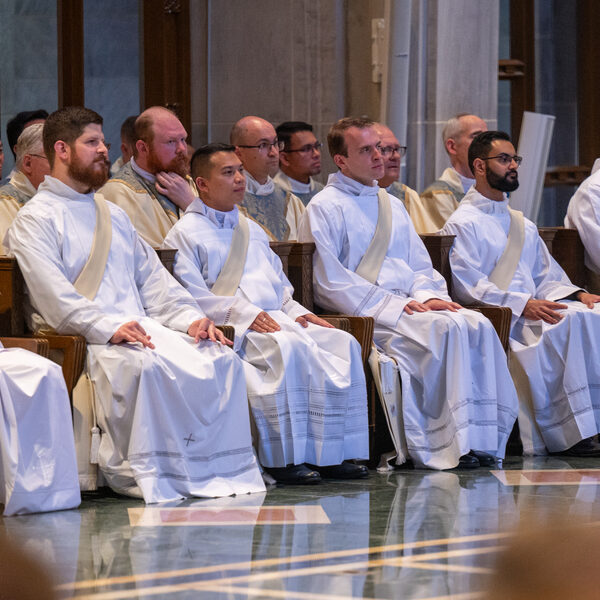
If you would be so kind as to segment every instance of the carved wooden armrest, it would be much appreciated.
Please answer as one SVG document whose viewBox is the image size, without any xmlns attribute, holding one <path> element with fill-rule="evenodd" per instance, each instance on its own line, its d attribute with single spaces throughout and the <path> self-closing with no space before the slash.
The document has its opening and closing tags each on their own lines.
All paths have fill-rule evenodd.
<svg viewBox="0 0 600 600">
<path fill-rule="evenodd" d="M 32 339 L 41 340 L 47 340 L 50 350 L 49 357 L 62 366 L 63 374 L 69 395 L 71 395 L 73 389 L 82 373 L 85 366 L 86 354 L 86 342 L 85 338 L 81 336 L 61 335 L 51 335 L 37 336 Z"/>
<path fill-rule="evenodd" d="M 226 338 L 232 342 L 234 341 L 235 335 L 235 331 L 233 326 L 229 325 L 217 325 L 216 327 L 223 333 Z"/>
<path fill-rule="evenodd" d="M 21 348 L 37 354 L 43 357 L 48 358 L 50 347 L 48 341 L 45 339 L 18 337 L 0 337 L 0 341 L 5 348 Z"/>
<path fill-rule="evenodd" d="M 510 308 L 501 306 L 489 305 L 470 305 L 464 307 L 466 308 L 479 311 L 491 321 L 499 337 L 505 351 L 507 351 L 509 346 L 509 340 L 512 312 Z"/>
<path fill-rule="evenodd" d="M 344 331 L 350 333 L 350 324 L 348 319 L 342 316 L 319 316 L 323 319 L 332 325 L 336 328 Z"/>
<path fill-rule="evenodd" d="M 348 321 L 349 325 L 349 331 L 357 340 L 361 346 L 361 355 L 365 369 L 368 369 L 368 359 L 373 342 L 374 319 L 371 317 L 362 317 L 343 315 L 319 315 L 323 319 L 338 318 L 342 318 Z"/>
</svg>

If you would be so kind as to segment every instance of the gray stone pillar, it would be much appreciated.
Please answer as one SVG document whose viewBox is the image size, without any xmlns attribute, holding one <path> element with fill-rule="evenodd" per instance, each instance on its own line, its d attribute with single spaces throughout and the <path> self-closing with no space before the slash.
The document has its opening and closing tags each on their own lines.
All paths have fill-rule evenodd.
<svg viewBox="0 0 600 600">
<path fill-rule="evenodd" d="M 446 121 L 457 113 L 466 112 L 477 114 L 487 122 L 490 128 L 496 128 L 497 119 L 499 0 L 413 0 L 408 111 L 408 137 L 407 184 L 420 192 L 450 164 L 441 141 L 441 132 Z"/>
</svg>

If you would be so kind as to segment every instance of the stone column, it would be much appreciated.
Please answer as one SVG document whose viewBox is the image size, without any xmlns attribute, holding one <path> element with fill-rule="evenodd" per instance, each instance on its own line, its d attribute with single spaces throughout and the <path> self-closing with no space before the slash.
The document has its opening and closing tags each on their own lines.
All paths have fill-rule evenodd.
<svg viewBox="0 0 600 600">
<path fill-rule="evenodd" d="M 408 111 L 408 133 L 407 184 L 420 192 L 450 165 L 441 140 L 441 132 L 446 121 L 457 113 L 466 112 L 477 114 L 485 120 L 490 128 L 496 128 L 497 118 L 499 0 L 413 0 Z"/>
</svg>

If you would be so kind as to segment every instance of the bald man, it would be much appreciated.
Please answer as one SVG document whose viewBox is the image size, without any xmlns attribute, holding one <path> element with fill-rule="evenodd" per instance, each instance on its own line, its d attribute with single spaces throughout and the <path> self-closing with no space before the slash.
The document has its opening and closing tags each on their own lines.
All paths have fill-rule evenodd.
<svg viewBox="0 0 600 600">
<path fill-rule="evenodd" d="M 198 195 L 195 186 L 189 175 L 189 164 L 187 156 L 187 132 L 174 113 L 163 107 L 155 106 L 144 111 L 135 121 L 135 144 L 133 150 L 133 156 L 114 178 L 110 179 L 100 190 L 104 197 L 118 205 L 127 213 L 139 235 L 148 243 L 154 247 L 160 246 L 169 230 Z"/>
<path fill-rule="evenodd" d="M 242 163 L 246 177 L 246 191 L 240 208 L 263 228 L 273 241 L 297 240 L 297 229 L 305 206 L 299 198 L 276 183 L 272 178 L 279 170 L 279 153 L 283 148 L 283 141 L 278 140 L 275 130 L 272 124 L 262 118 L 254 116 L 245 116 L 233 125 L 230 135 L 230 142 L 235 148 L 235 152 Z"/>
<path fill-rule="evenodd" d="M 451 214 L 455 211 L 463 197 L 475 181 L 469 165 L 468 156 L 468 150 L 472 141 L 478 134 L 488 130 L 487 124 L 478 116 L 466 113 L 461 113 L 450 119 L 446 124 L 442 132 L 443 143 L 451 163 L 451 167 L 445 169 L 441 176 L 425 189 L 421 196 L 424 205 L 430 217 L 437 229 L 441 229 Z"/>
<path fill-rule="evenodd" d="M 395 135 L 390 128 L 380 123 L 376 123 L 375 129 L 380 138 L 384 170 L 384 175 L 378 181 L 379 187 L 384 188 L 388 192 L 402 201 L 418 234 L 432 233 L 438 230 L 425 209 L 417 192 L 399 181 L 401 170 L 401 160 L 406 151 L 406 146 L 401 146 Z"/>
</svg>

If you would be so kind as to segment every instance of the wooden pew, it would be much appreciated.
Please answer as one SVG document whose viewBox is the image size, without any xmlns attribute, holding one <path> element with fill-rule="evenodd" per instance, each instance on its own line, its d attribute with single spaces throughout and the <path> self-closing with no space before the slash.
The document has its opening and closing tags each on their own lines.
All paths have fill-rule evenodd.
<svg viewBox="0 0 600 600">
<path fill-rule="evenodd" d="M 538 230 L 550 253 L 553 257 L 563 269 L 573 284 L 585 288 L 587 284 L 586 277 L 586 270 L 584 260 L 584 247 L 577 230 L 561 227 L 543 227 Z"/>
</svg>

